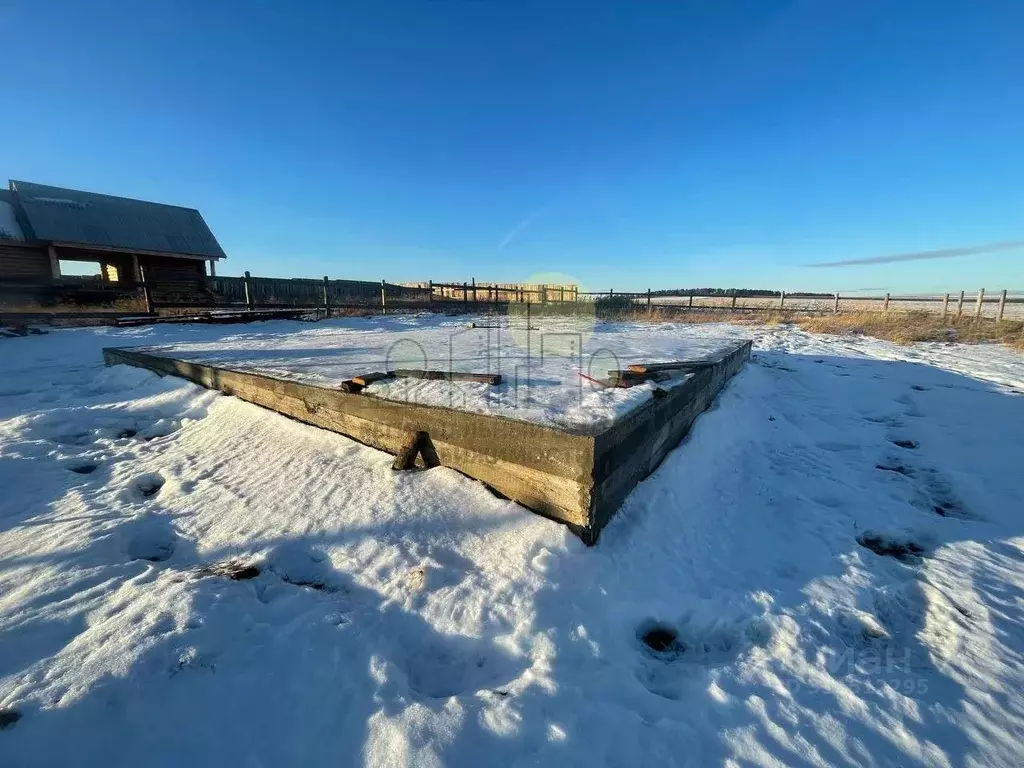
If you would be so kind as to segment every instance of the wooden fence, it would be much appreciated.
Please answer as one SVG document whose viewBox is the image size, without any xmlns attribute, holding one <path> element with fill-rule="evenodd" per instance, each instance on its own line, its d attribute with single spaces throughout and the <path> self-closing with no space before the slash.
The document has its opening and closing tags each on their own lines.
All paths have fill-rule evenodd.
<svg viewBox="0 0 1024 768">
<path fill-rule="evenodd" d="M 413 287 L 427 291 L 432 299 L 441 300 L 461 301 L 466 304 L 491 303 L 526 303 L 543 304 L 559 302 L 574 302 L 579 300 L 579 286 L 572 284 L 537 284 L 478 282 L 473 277 L 469 282 L 451 283 L 430 281 L 413 283 L 402 283 L 407 287 Z"/>
<path fill-rule="evenodd" d="M 814 313 L 914 311 L 932 312 L 958 321 L 964 317 L 995 319 L 996 323 L 1005 320 L 1024 320 L 1024 294 L 1012 296 L 1004 289 L 995 294 L 980 289 L 975 295 L 962 291 L 956 294 L 922 295 L 893 295 L 889 293 L 875 296 L 858 295 L 787 293 L 782 291 L 773 296 L 753 296 L 728 293 L 710 296 L 697 293 L 657 294 L 651 291 L 641 292 L 619 292 L 612 290 L 601 292 L 579 292 L 579 301 L 599 302 L 618 300 L 651 310 L 735 311 L 749 312 L 796 311 Z"/>
<path fill-rule="evenodd" d="M 724 292 L 713 296 L 683 292 L 668 294 L 651 292 L 581 291 L 576 284 L 556 285 L 476 282 L 442 282 L 396 283 L 368 281 L 297 278 L 290 279 L 259 277 L 246 272 L 242 277 L 213 276 L 178 282 L 158 281 L 104 285 L 112 295 L 139 299 L 139 308 L 151 315 L 161 309 L 232 310 L 317 309 L 331 315 L 332 310 L 351 309 L 374 311 L 404 310 L 477 311 L 506 307 L 510 304 L 548 305 L 553 311 L 592 312 L 585 305 L 597 303 L 657 311 L 793 311 L 819 313 L 858 311 L 928 311 L 959 320 L 963 317 L 1024 320 L 1024 294 L 1010 295 L 1007 290 L 986 294 L 984 289 L 970 295 L 963 291 L 954 294 L 895 296 L 888 293 L 876 296 L 802 293 L 755 296 Z M 0 283 L 0 287 L 15 288 L 13 283 Z M 43 286 L 25 284 L 26 290 Z M 82 309 L 96 309 L 83 304 Z"/>
<path fill-rule="evenodd" d="M 366 281 L 297 278 L 289 279 L 256 277 L 247 272 L 241 277 L 206 277 L 192 286 L 206 294 L 205 301 L 202 296 L 182 299 L 181 283 L 176 291 L 165 282 L 158 284 L 138 283 L 145 299 L 147 311 L 174 308 L 210 308 L 243 306 L 249 309 L 296 308 L 350 309 L 378 308 L 385 313 L 389 308 L 433 308 L 455 310 L 513 303 L 543 304 L 577 302 L 579 298 L 578 285 L 542 285 L 499 283 L 477 283 L 474 279 L 463 283 L 427 282 L 397 284 L 382 280 L 378 283 Z M 179 297 L 171 301 L 163 299 L 161 294 Z"/>
</svg>

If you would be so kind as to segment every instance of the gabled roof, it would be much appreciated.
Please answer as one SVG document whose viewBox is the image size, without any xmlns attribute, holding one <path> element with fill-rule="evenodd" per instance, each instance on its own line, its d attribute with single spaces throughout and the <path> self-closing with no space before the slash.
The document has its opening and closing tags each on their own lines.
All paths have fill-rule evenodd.
<svg viewBox="0 0 1024 768">
<path fill-rule="evenodd" d="M 198 210 L 194 209 L 20 181 L 12 180 L 8 183 L 31 231 L 25 234 L 38 240 L 132 250 L 164 252 L 206 258 L 226 258 L 225 254 Z"/>
</svg>

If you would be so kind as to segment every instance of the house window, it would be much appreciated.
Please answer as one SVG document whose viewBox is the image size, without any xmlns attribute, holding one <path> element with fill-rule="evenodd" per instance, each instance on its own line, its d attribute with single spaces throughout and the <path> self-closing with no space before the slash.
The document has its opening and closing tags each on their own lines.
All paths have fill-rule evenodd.
<svg viewBox="0 0 1024 768">
<path fill-rule="evenodd" d="M 94 278 L 98 280 L 101 278 L 101 264 L 97 261 L 84 261 L 64 259 L 59 260 L 60 273 L 62 277 L 69 277 Z"/>
</svg>

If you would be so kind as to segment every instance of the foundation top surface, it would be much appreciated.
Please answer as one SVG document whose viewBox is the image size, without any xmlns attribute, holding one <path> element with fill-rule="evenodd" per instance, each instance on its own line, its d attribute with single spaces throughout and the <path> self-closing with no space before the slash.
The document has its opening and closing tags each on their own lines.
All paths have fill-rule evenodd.
<svg viewBox="0 0 1024 768">
<path fill-rule="evenodd" d="M 502 416 L 571 430 L 602 428 L 650 399 L 655 388 L 669 388 L 683 382 L 689 374 L 679 370 L 660 383 L 647 382 L 628 388 L 606 387 L 609 371 L 625 369 L 631 364 L 707 359 L 747 339 L 742 329 L 726 325 L 649 324 L 531 316 L 529 330 L 526 317 L 448 317 L 433 315 L 404 315 L 391 317 L 333 319 L 313 325 L 280 321 L 246 325 L 238 331 L 139 350 L 199 363 L 334 388 L 356 376 L 399 369 L 412 369 L 501 374 L 501 384 L 398 378 L 375 382 L 362 391 L 368 396 Z"/>
</svg>

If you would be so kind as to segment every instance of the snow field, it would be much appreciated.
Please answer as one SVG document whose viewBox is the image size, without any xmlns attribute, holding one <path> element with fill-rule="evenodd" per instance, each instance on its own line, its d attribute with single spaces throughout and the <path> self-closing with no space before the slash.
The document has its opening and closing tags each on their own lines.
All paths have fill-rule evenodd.
<svg viewBox="0 0 1024 768">
<path fill-rule="evenodd" d="M 393 474 L 388 455 L 193 385 L 122 366 L 102 368 L 101 346 L 198 343 L 233 348 L 271 336 L 279 348 L 316 348 L 304 335 L 339 329 L 373 333 L 375 319 L 313 325 L 279 322 L 243 326 L 76 330 L 2 341 L 6 369 L 0 389 L 0 710 L 20 717 L 0 730 L 0 765 L 332 764 L 408 765 L 1018 765 L 1024 728 L 1024 537 L 1021 530 L 1024 360 L 995 346 L 926 345 L 902 348 L 876 340 L 814 336 L 789 328 L 760 329 L 752 359 L 659 470 L 633 492 L 594 548 L 450 469 Z M 645 327 L 607 325 L 602 334 L 643 335 Z M 685 331 L 718 339 L 736 331 L 712 327 Z"/>
</svg>

